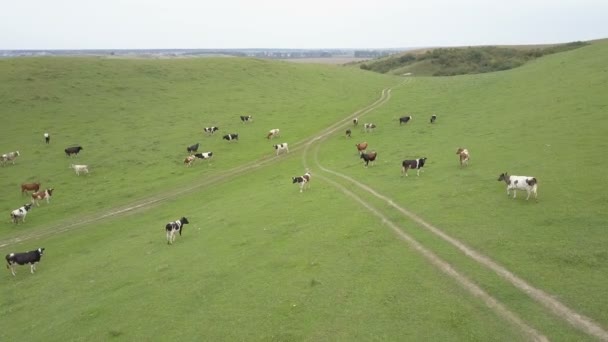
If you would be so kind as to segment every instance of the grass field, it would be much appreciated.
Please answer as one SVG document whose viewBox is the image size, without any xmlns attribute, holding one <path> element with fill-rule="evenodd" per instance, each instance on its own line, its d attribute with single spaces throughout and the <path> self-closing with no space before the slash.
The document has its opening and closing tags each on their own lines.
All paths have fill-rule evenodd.
<svg viewBox="0 0 608 342">
<path fill-rule="evenodd" d="M 461 285 L 400 236 L 405 233 L 476 285 L 534 331 L 554 341 L 591 340 L 597 338 L 567 322 L 517 288 L 362 187 L 371 188 L 494 261 L 602 327 L 607 327 L 605 288 L 606 278 L 606 161 L 601 157 L 606 143 L 606 55 L 608 44 L 598 43 L 575 51 L 548 56 L 513 71 L 465 77 L 400 79 L 345 68 L 233 59 L 158 61 L 74 59 L 24 59 L 0 61 L 0 96 L 4 121 L 0 143 L 3 151 L 22 150 L 16 164 L 2 168 L 0 204 L 7 216 L 0 234 L 3 254 L 45 246 L 47 253 L 33 276 L 22 266 L 15 278 L 8 273 L 0 283 L 0 340 L 194 340 L 311 341 L 396 340 L 510 341 L 531 339 L 531 335 Z M 22 204 L 18 186 L 22 181 L 38 179 L 56 188 L 56 197 L 28 213 L 26 224 L 16 227 L 7 222 L 9 211 Z M 360 118 L 360 122 L 375 122 L 379 129 L 366 135 L 355 128 L 352 140 L 342 136 L 345 126 L 316 140 L 309 140 L 326 127 L 375 102 L 386 87 L 393 87 L 388 100 Z M 190 185 L 199 189 L 137 210 L 76 226 L 69 232 L 49 233 L 49 227 L 58 227 Z M 536 176 L 539 180 L 539 202 L 506 198 L 504 183 L 496 182 L 499 172 Z M 208 166 L 201 162 L 188 170 L 181 165 L 186 146 L 198 141 L 218 155 Z M 76 142 L 86 147 L 77 161 L 92 164 L 92 175 L 77 177 L 70 169 L 62 148 Z M 274 152 L 263 133 L 278 126 L 284 132 L 281 140 L 300 147 L 278 158 L 267 158 Z M 163 225 L 185 214 L 191 222 L 173 246 L 165 245 Z M 430 158 L 421 176 L 400 177 L 400 160 L 425 156 Z M 353 144 L 365 140 L 379 153 L 378 165 L 364 169 Z M 234 144 L 201 135 L 202 126 L 218 125 L 224 133 L 238 130 L 243 139 Z M 302 174 L 307 166 L 314 172 L 311 188 L 300 194 L 289 177 Z M 471 165 L 460 169 L 455 152 L 460 145 L 471 150 Z M 257 118 L 251 125 L 240 124 L 237 116 L 248 112 Z M 400 128 L 397 117 L 412 113 L 414 120 Z M 42 133 L 48 129 L 53 136 L 51 146 L 43 146 Z M 48 234 L 16 243 L 12 240 L 39 232 Z M 234 176 L 230 170 L 243 165 L 253 166 Z M 428 116 L 438 114 L 437 124 L 429 125 Z"/>
</svg>

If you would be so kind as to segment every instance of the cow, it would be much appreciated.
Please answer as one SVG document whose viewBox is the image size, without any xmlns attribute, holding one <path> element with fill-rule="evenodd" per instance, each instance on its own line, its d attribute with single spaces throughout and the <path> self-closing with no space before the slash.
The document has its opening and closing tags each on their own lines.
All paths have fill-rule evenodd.
<svg viewBox="0 0 608 342">
<path fill-rule="evenodd" d="M 351 138 L 352 131 L 350 130 L 352 129 L 347 129 L 345 133 L 345 134 L 347 138 Z"/>
<path fill-rule="evenodd" d="M 219 127 L 213 126 L 209 127 L 205 127 L 203 130 L 205 133 L 212 134 L 219 130 Z"/>
<path fill-rule="evenodd" d="M 213 152 L 204 152 L 202 153 L 198 153 L 194 154 L 195 157 L 201 159 L 205 160 L 209 160 L 213 156 Z"/>
<path fill-rule="evenodd" d="M 54 188 L 47 188 L 45 191 L 41 192 L 36 192 L 32 194 L 32 201 L 33 205 L 35 203 L 38 207 L 39 205 L 39 201 L 43 199 L 45 199 L 48 205 L 49 202 L 50 204 L 50 197 L 52 196 Z"/>
<path fill-rule="evenodd" d="M 311 174 L 307 171 L 304 175 L 300 176 L 292 177 L 292 184 L 300 184 L 300 192 L 304 192 L 303 191 L 305 187 L 310 187 Z"/>
<path fill-rule="evenodd" d="M 234 140 L 238 141 L 238 134 L 236 133 L 231 133 L 223 136 L 223 139 L 228 141 L 232 141 Z"/>
<path fill-rule="evenodd" d="M 192 163 L 196 158 L 195 156 L 191 155 L 190 155 L 185 158 L 184 163 L 187 166 L 185 167 L 189 167 L 193 164 Z"/>
<path fill-rule="evenodd" d="M 13 151 L 15 152 L 11 152 L 1 155 L 0 158 L 0 165 L 1 163 L 4 167 L 4 164 L 10 161 L 11 161 L 13 165 L 15 164 L 15 160 L 19 155 L 20 157 L 20 152 L 18 151 Z"/>
<path fill-rule="evenodd" d="M 353 121 L 353 126 L 356 126 L 354 127 L 358 126 L 358 118 L 354 118 Z"/>
<path fill-rule="evenodd" d="M 366 142 L 362 142 L 355 145 L 360 155 L 365 152 L 368 146 L 368 143 Z"/>
<path fill-rule="evenodd" d="M 406 177 L 407 176 L 409 175 L 407 173 L 408 169 L 417 169 L 417 176 L 419 176 L 419 174 L 427 159 L 428 158 L 424 157 L 422 158 L 411 160 L 404 160 L 402 163 L 402 177 L 404 173 Z"/>
<path fill-rule="evenodd" d="M 78 176 L 79 176 L 81 172 L 83 172 L 87 174 L 89 173 L 88 165 L 82 165 L 72 164 L 71 163 L 70 168 L 74 169 L 74 170 Z"/>
<path fill-rule="evenodd" d="M 432 124 L 435 123 L 436 119 L 437 119 L 437 115 L 433 114 L 430 119 L 430 123 Z"/>
<path fill-rule="evenodd" d="M 276 154 L 277 156 L 284 151 L 287 153 L 289 153 L 288 143 L 283 143 L 279 144 L 273 145 L 276 151 Z"/>
<path fill-rule="evenodd" d="M 187 147 L 187 152 L 189 152 L 191 154 L 198 151 L 199 145 L 199 143 L 197 143 L 193 145 Z"/>
<path fill-rule="evenodd" d="M 77 156 L 82 149 L 83 151 L 83 147 L 81 146 L 71 146 L 73 147 L 69 147 L 64 150 L 67 156 L 71 157 L 71 156 L 75 155 Z"/>
<path fill-rule="evenodd" d="M 365 165 L 364 165 L 366 168 L 371 161 L 372 166 L 375 165 L 375 161 L 377 156 L 377 152 L 373 151 L 372 152 L 366 153 L 361 153 L 360 158 L 364 160 Z"/>
<path fill-rule="evenodd" d="M 50 143 L 50 134 L 46 132 L 44 134 L 45 143 L 48 144 Z"/>
<path fill-rule="evenodd" d="M 529 200 L 531 194 L 533 193 L 536 200 L 537 200 L 537 196 L 538 182 L 535 177 L 527 176 L 520 176 L 510 175 L 506 172 L 499 175 L 498 181 L 504 181 L 507 185 L 507 196 L 509 196 L 512 189 L 513 191 L 513 199 L 517 198 L 516 197 L 517 190 L 524 190 L 527 192 L 527 196 L 526 200 Z"/>
<path fill-rule="evenodd" d="M 33 274 L 36 269 L 36 263 L 40 262 L 42 256 L 45 248 L 39 248 L 35 250 L 22 253 L 11 253 L 6 255 L 5 258 L 7 262 L 7 269 L 10 269 L 13 276 L 17 276 L 16 275 L 14 268 L 16 264 L 21 265 L 30 264 L 30 272 Z"/>
<path fill-rule="evenodd" d="M 189 223 L 188 219 L 186 217 L 182 217 L 181 219 L 167 223 L 165 228 L 166 232 L 167 244 L 171 244 L 175 241 L 176 235 L 174 234 L 178 233 L 181 237 L 183 228 L 184 225 Z"/>
<path fill-rule="evenodd" d="M 272 138 L 280 136 L 280 130 L 278 129 L 272 129 L 268 131 L 267 135 L 267 139 L 272 139 Z"/>
<path fill-rule="evenodd" d="M 400 125 L 406 123 L 408 123 L 411 119 L 412 121 L 412 117 L 411 115 L 409 116 L 404 116 L 399 118 L 399 123 Z"/>
<path fill-rule="evenodd" d="M 27 194 L 28 194 L 28 191 L 32 191 L 36 192 L 39 191 L 40 187 L 40 182 L 36 182 L 34 183 L 25 183 L 21 184 L 21 189 L 22 195 Z"/>
<path fill-rule="evenodd" d="M 372 132 L 376 127 L 377 126 L 373 123 L 364 123 L 364 131 L 367 132 Z"/>
<path fill-rule="evenodd" d="M 469 164 L 468 163 L 470 156 L 468 149 L 464 148 L 458 148 L 456 152 L 456 153 L 459 157 L 459 161 L 461 166 L 465 166 Z"/>
<path fill-rule="evenodd" d="M 248 122 L 252 122 L 253 121 L 253 117 L 251 115 L 247 115 L 245 116 L 240 116 L 241 121 L 244 123 Z"/>
<path fill-rule="evenodd" d="M 32 208 L 32 204 L 30 203 L 26 203 L 28 204 L 25 204 L 21 207 L 12 211 L 10 215 L 12 223 L 18 224 L 18 222 L 20 219 L 22 223 L 25 223 L 25 218 L 27 214 L 28 211 Z"/>
</svg>

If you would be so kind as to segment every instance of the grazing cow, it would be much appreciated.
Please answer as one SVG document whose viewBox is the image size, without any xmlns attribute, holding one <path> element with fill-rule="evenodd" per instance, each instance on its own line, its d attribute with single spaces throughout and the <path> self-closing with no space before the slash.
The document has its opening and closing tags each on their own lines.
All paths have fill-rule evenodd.
<svg viewBox="0 0 608 342">
<path fill-rule="evenodd" d="M 362 142 L 355 145 L 360 155 L 365 152 L 368 146 L 368 143 L 366 142 Z"/>
<path fill-rule="evenodd" d="M 253 121 L 253 119 L 251 115 L 246 115 L 248 116 L 240 116 L 241 121 L 244 123 Z"/>
<path fill-rule="evenodd" d="M 48 144 L 50 143 L 50 134 L 46 132 L 44 134 L 45 143 Z"/>
<path fill-rule="evenodd" d="M 407 176 L 409 175 L 407 173 L 408 169 L 417 169 L 417 176 L 419 176 L 419 174 L 422 168 L 425 164 L 427 158 L 426 157 L 412 160 L 404 160 L 402 163 L 402 177 L 404 173 L 406 177 Z"/>
<path fill-rule="evenodd" d="M 400 125 L 406 123 L 408 123 L 412 118 L 411 114 L 410 116 L 404 116 L 399 118 L 399 123 Z"/>
<path fill-rule="evenodd" d="M 70 156 L 70 157 L 74 155 L 78 155 L 81 150 L 83 150 L 83 147 L 79 146 L 72 146 L 74 147 L 69 147 L 64 150 L 66 154 L 66 156 Z"/>
<path fill-rule="evenodd" d="M 38 207 L 39 205 L 39 201 L 43 199 L 45 199 L 48 205 L 49 202 L 50 204 L 50 198 L 52 195 L 54 188 L 49 188 L 42 192 L 36 192 L 32 194 L 32 201 L 33 205 L 35 203 Z"/>
<path fill-rule="evenodd" d="M 347 138 L 351 138 L 351 129 L 347 129 L 345 133 Z"/>
<path fill-rule="evenodd" d="M 35 182 L 37 183 L 25 183 L 21 184 L 21 189 L 22 195 L 26 194 L 29 192 L 27 191 L 32 191 L 36 192 L 39 191 L 40 187 L 40 182 Z"/>
<path fill-rule="evenodd" d="M 456 153 L 459 157 L 459 161 L 461 166 L 465 166 L 469 164 L 468 163 L 470 157 L 468 149 L 464 148 L 458 148 L 457 152 Z"/>
<path fill-rule="evenodd" d="M 234 133 L 229 133 L 231 134 L 224 135 L 223 138 L 224 140 L 231 141 L 235 140 L 238 141 L 238 134 Z"/>
<path fill-rule="evenodd" d="M 74 170 L 78 176 L 79 176 L 81 172 L 83 172 L 87 174 L 89 173 L 88 166 L 89 165 L 82 165 L 72 164 L 71 163 L 70 168 L 74 169 Z"/>
<path fill-rule="evenodd" d="M 355 127 L 358 126 L 358 118 L 354 118 L 353 120 L 353 124 Z"/>
<path fill-rule="evenodd" d="M 310 186 L 311 175 L 310 172 L 306 172 L 304 175 L 300 176 L 292 177 L 292 184 L 296 184 L 296 183 L 300 184 L 300 192 L 303 192 L 303 190 L 305 186 L 309 188 Z"/>
<path fill-rule="evenodd" d="M 437 115 L 433 114 L 430 119 L 430 123 L 432 124 L 435 123 L 436 119 L 437 119 Z"/>
<path fill-rule="evenodd" d="M 14 269 L 15 264 L 21 265 L 30 264 L 30 272 L 33 274 L 36 268 L 36 263 L 40 262 L 42 256 L 45 248 L 38 248 L 37 250 L 20 253 L 13 253 L 7 254 L 5 258 L 7 262 L 7 269 L 10 269 L 13 276 L 17 276 Z"/>
<path fill-rule="evenodd" d="M 372 123 L 364 123 L 364 131 L 367 132 L 372 132 L 376 127 L 376 125 Z"/>
<path fill-rule="evenodd" d="M 191 155 L 193 152 L 197 152 L 199 147 L 199 143 L 197 143 L 193 145 L 187 147 L 187 153 L 188 151 Z"/>
<path fill-rule="evenodd" d="M 18 224 L 18 222 L 20 219 L 22 223 L 25 223 L 25 218 L 27 214 L 27 213 L 32 207 L 32 203 L 27 203 L 29 204 L 25 204 L 21 207 L 12 211 L 10 215 L 12 223 Z"/>
<path fill-rule="evenodd" d="M 499 175 L 498 181 L 504 181 L 507 185 L 507 196 L 511 195 L 510 194 L 510 190 L 513 190 L 513 198 L 516 199 L 516 190 L 524 190 L 527 192 L 527 196 L 526 200 L 528 200 L 532 192 L 534 195 L 535 199 L 537 199 L 537 194 L 538 182 L 536 178 L 528 176 L 522 176 L 508 175 L 506 172 Z"/>
<path fill-rule="evenodd" d="M 267 139 L 272 139 L 272 138 L 280 136 L 280 130 L 278 129 L 271 129 L 267 134 Z"/>
<path fill-rule="evenodd" d="M 4 166 L 5 163 L 11 161 L 12 161 L 13 166 L 15 164 L 15 160 L 19 155 L 20 157 L 20 152 L 18 151 L 13 151 L 15 152 L 11 152 L 1 155 L 0 158 L 0 163 Z"/>
<path fill-rule="evenodd" d="M 174 234 L 178 233 L 181 237 L 183 228 L 184 225 L 189 223 L 188 219 L 186 217 L 182 217 L 181 219 L 167 223 L 165 229 L 166 227 L 166 233 L 167 243 L 171 244 L 175 241 L 176 235 Z"/>
<path fill-rule="evenodd" d="M 206 127 L 203 129 L 205 133 L 212 134 L 219 130 L 219 128 L 215 126 L 210 126 L 212 127 Z"/>
<path fill-rule="evenodd" d="M 206 158 L 207 160 L 209 159 L 213 156 L 213 152 L 204 152 L 202 153 L 198 153 L 194 154 L 195 157 L 201 159 L 205 160 Z"/>
<path fill-rule="evenodd" d="M 377 152 L 373 151 L 372 152 L 366 153 L 362 153 L 360 156 L 360 158 L 364 160 L 365 164 L 364 166 L 367 167 L 370 162 L 372 163 L 372 166 L 375 165 L 375 161 L 377 156 Z"/>
<path fill-rule="evenodd" d="M 190 155 L 185 158 L 184 163 L 187 166 L 185 167 L 189 167 L 193 164 L 192 163 L 196 158 L 195 156 L 191 155 Z"/>
<path fill-rule="evenodd" d="M 273 145 L 276 151 L 276 154 L 277 156 L 284 151 L 286 151 L 286 153 L 289 153 L 288 143 L 283 143 L 279 144 Z"/>
</svg>

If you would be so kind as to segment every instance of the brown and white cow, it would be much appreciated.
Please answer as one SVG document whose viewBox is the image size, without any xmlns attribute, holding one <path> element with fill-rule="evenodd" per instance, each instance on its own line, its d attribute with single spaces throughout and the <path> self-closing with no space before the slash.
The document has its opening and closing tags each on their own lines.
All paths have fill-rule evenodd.
<svg viewBox="0 0 608 342">
<path fill-rule="evenodd" d="M 461 166 L 465 166 L 469 164 L 468 163 L 470 156 L 468 149 L 464 148 L 458 148 L 458 149 L 456 153 L 459 157 L 459 161 Z"/>
<path fill-rule="evenodd" d="M 184 165 L 187 167 L 189 167 L 191 166 L 193 162 L 196 158 L 194 155 L 190 155 L 186 157 L 184 161 Z"/>
<path fill-rule="evenodd" d="M 364 153 L 365 153 L 366 150 L 368 146 L 368 143 L 366 142 L 362 142 L 355 145 L 360 155 Z"/>
<path fill-rule="evenodd" d="M 272 139 L 272 138 L 280 136 L 280 130 L 278 129 L 271 129 L 267 134 L 267 139 Z"/>
<path fill-rule="evenodd" d="M 43 199 L 45 199 L 48 205 L 49 202 L 50 204 L 50 199 L 53 193 L 54 188 L 49 188 L 44 191 L 32 193 L 32 203 L 37 205 L 38 207 L 39 205 L 39 201 Z"/>
<path fill-rule="evenodd" d="M 21 189 L 22 195 L 26 194 L 30 191 L 36 192 L 39 191 L 40 187 L 40 182 L 36 182 L 34 183 L 25 183 L 21 184 Z"/>
<path fill-rule="evenodd" d="M 417 170 L 417 174 L 419 177 L 419 174 L 422 168 L 425 164 L 427 157 L 411 160 L 404 160 L 402 163 L 402 177 L 404 173 L 406 177 L 407 175 L 408 177 L 407 171 L 410 169 L 415 169 Z"/>
</svg>

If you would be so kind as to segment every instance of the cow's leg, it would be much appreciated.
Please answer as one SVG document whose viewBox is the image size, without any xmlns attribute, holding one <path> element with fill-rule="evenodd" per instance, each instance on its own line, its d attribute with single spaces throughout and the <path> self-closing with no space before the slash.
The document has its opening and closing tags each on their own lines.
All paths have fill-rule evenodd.
<svg viewBox="0 0 608 342">
<path fill-rule="evenodd" d="M 14 270 L 14 264 L 10 264 L 10 269 L 13 276 L 16 276 L 16 274 Z"/>
<path fill-rule="evenodd" d="M 526 200 L 529 200 L 531 192 L 531 190 L 527 189 L 526 188 L 527 193 L 527 197 Z"/>
<path fill-rule="evenodd" d="M 170 244 L 170 231 L 166 231 L 166 234 L 167 244 Z"/>
<path fill-rule="evenodd" d="M 516 198 L 517 190 L 518 189 L 513 189 L 513 198 L 515 199 Z"/>
<path fill-rule="evenodd" d="M 31 263 L 30 266 L 30 270 L 32 274 L 34 273 L 35 269 L 35 263 Z"/>
</svg>

